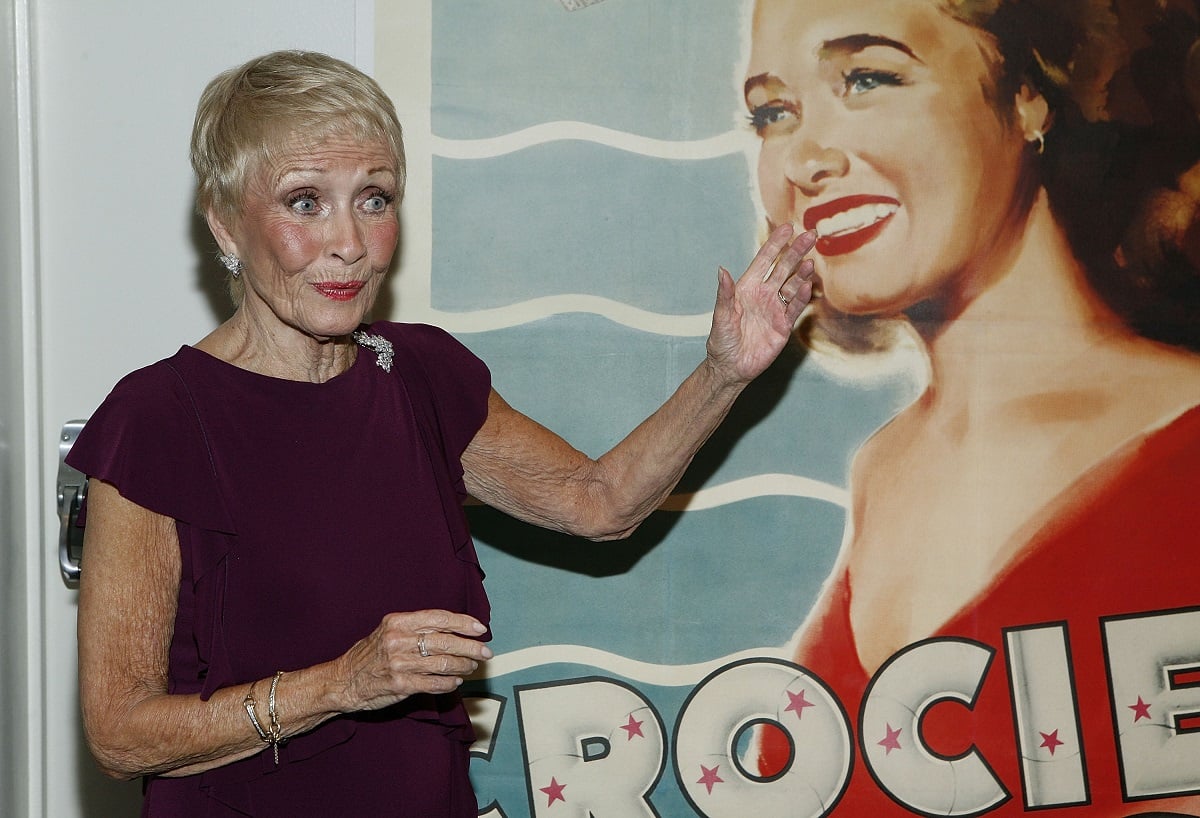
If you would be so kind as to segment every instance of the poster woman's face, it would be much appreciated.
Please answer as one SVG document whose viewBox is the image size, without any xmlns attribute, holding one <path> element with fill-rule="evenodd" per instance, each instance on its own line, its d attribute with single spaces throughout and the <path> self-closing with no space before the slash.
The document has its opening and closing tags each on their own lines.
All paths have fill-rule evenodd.
<svg viewBox="0 0 1200 818">
<path fill-rule="evenodd" d="M 861 314 L 894 313 L 933 298 L 952 312 L 987 272 L 985 260 L 1002 254 L 1017 217 L 1017 190 L 1026 143 L 1021 125 L 1006 125 L 985 94 L 991 84 L 989 43 L 979 31 L 950 17 L 935 0 L 757 0 L 744 98 L 761 141 L 757 181 L 770 223 L 790 222 L 820 232 L 818 268 L 827 300 L 840 311 Z"/>
</svg>

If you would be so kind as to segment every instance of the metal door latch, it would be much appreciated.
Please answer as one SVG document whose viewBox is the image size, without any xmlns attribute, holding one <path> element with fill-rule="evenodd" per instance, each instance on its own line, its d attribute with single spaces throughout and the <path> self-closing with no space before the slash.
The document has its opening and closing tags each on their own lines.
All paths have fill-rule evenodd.
<svg viewBox="0 0 1200 818">
<path fill-rule="evenodd" d="M 57 481 L 57 501 L 60 526 L 59 539 L 59 563 L 61 575 L 68 587 L 77 587 L 81 572 L 80 562 L 82 555 L 83 536 L 84 530 L 76 522 L 87 492 L 87 477 L 64 462 L 67 455 L 85 424 L 85 420 L 71 420 L 64 425 L 59 442 L 59 465 Z"/>
</svg>

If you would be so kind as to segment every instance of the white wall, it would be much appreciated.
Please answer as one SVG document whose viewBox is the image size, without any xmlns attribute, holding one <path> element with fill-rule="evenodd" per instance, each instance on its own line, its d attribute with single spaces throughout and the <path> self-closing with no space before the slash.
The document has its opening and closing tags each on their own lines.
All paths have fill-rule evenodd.
<svg viewBox="0 0 1200 818">
<path fill-rule="evenodd" d="M 28 661 L 30 612 L 38 610 L 30 595 L 36 595 L 36 584 L 27 581 L 28 563 L 23 545 L 27 539 L 26 490 L 25 413 L 23 403 L 22 337 L 28 325 L 23 321 L 22 250 L 28 247 L 21 239 L 22 170 L 18 89 L 21 83 L 19 54 L 24 52 L 23 32 L 18 32 L 18 0 L 0 1 L 0 155 L 0 226 L 0 348 L 0 702 L 0 815 L 20 816 L 30 814 L 28 782 L 34 777 L 30 766 Z"/>
<path fill-rule="evenodd" d="M 205 335 L 226 311 L 210 241 L 192 213 L 192 181 L 187 159 L 188 137 L 197 94 L 215 73 L 259 53 L 286 47 L 319 49 L 371 69 L 373 53 L 373 0 L 126 0 L 1 0 L 5 57 L 0 76 L 7 90 L 24 71 L 32 75 L 30 111 L 21 113 L 7 95 L 0 104 L 0 247 L 0 318 L 0 481 L 0 650 L 4 659 L 0 677 L 0 815 L 65 818 L 135 815 L 139 786 L 102 780 L 83 749 L 79 728 L 74 628 L 76 597 L 58 577 L 54 501 L 58 431 L 66 420 L 88 416 L 120 376 Z M 22 176 L 14 132 L 34 132 L 26 198 L 10 198 Z M 30 22 L 27 57 L 14 24 L 14 13 L 27 10 Z"/>
</svg>

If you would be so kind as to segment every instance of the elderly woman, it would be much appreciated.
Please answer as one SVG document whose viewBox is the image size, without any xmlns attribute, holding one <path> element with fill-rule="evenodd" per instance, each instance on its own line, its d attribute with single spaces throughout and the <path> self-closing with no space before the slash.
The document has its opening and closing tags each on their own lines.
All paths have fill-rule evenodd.
<svg viewBox="0 0 1200 818">
<path fill-rule="evenodd" d="M 391 103 L 372 80 L 345 63 L 314 53 L 281 51 L 217 76 L 200 99 L 191 148 L 199 201 L 231 276 L 236 313 L 200 342 L 124 378 L 94 415 L 70 455 L 71 464 L 91 477 L 79 612 L 81 696 L 87 740 L 102 769 L 116 777 L 146 776 L 145 814 L 168 816 L 476 816 L 468 774 L 469 722 L 456 690 L 487 658 L 488 603 L 461 505 L 468 494 L 526 521 L 596 540 L 625 537 L 658 506 L 741 391 L 780 352 L 811 292 L 810 236 L 776 230 L 737 283 L 722 268 L 707 357 L 660 409 L 606 455 L 594 461 L 508 405 L 491 387 L 486 366 L 446 333 L 428 326 L 365 322 L 392 261 L 405 178 L 401 133 Z"/>
<path fill-rule="evenodd" d="M 900 804 L 920 814 L 1011 814 L 1035 807 L 1057 816 L 1089 803 L 1088 815 L 1128 815 L 1127 799 L 1156 799 L 1144 806 L 1200 814 L 1195 734 L 1174 721 L 1184 686 L 1164 665 L 1198 661 L 1169 649 L 1149 664 L 1135 689 L 1115 671 L 1100 623 L 1160 611 L 1159 634 L 1171 630 L 1165 612 L 1187 610 L 1200 601 L 1194 576 L 1200 461 L 1200 18 L 1193 2 L 1030 0 L 978 3 L 961 0 L 757 0 L 744 96 L 760 140 L 759 185 L 768 221 L 818 229 L 816 325 L 838 340 L 873 321 L 909 330 L 928 356 L 927 388 L 863 446 L 853 465 L 849 521 L 839 561 L 793 644 L 794 660 L 825 679 L 858 722 L 861 753 L 839 808 L 849 815 L 886 815 Z M 1071 643 L 1063 675 L 1051 682 L 1045 655 L 1010 689 L 999 657 L 968 708 L 945 702 L 888 722 L 860 707 L 875 675 L 908 647 L 932 638 L 980 644 L 1017 660 L 1011 629 L 1060 622 Z M 790 765 L 794 748 L 781 731 L 764 732 L 758 771 L 771 777 Z M 1036 720 L 1030 700 L 1069 696 L 1064 710 Z"/>
</svg>

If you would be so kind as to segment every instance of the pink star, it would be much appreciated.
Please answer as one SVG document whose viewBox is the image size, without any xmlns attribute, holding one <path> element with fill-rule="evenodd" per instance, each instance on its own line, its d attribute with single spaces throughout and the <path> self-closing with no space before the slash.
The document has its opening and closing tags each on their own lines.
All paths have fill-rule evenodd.
<svg viewBox="0 0 1200 818">
<path fill-rule="evenodd" d="M 1151 719 L 1150 710 L 1150 705 L 1144 702 L 1139 695 L 1136 705 L 1126 706 L 1130 709 L 1134 711 L 1134 721 L 1135 723 L 1143 718 Z"/>
<path fill-rule="evenodd" d="M 1058 738 L 1058 731 L 1057 729 L 1050 733 L 1039 733 L 1043 737 L 1043 741 L 1040 747 L 1049 749 L 1051 755 L 1053 756 L 1057 747 L 1065 743 Z"/>
<path fill-rule="evenodd" d="M 702 776 L 697 782 L 705 785 L 709 795 L 711 795 L 714 785 L 718 783 L 724 783 L 722 779 L 718 776 L 719 765 L 710 769 L 701 764 Z"/>
<path fill-rule="evenodd" d="M 644 722 L 635 720 L 633 715 L 630 713 L 628 723 L 619 727 L 627 732 L 627 741 L 632 740 L 633 736 L 644 737 L 641 726 Z"/>
<path fill-rule="evenodd" d="M 565 804 L 565 798 L 563 794 L 566 785 L 559 784 L 556 780 L 553 776 L 550 785 L 539 790 L 547 794 L 549 798 L 547 806 L 551 806 L 557 800 L 562 800 Z"/>
<path fill-rule="evenodd" d="M 787 690 L 787 694 L 790 700 L 790 704 L 785 708 L 785 712 L 790 711 L 796 712 L 798 719 L 802 719 L 804 708 L 816 706 L 814 703 L 807 701 L 804 690 L 801 690 L 797 695 Z"/>
<path fill-rule="evenodd" d="M 883 746 L 886 750 L 888 756 L 893 749 L 897 750 L 902 749 L 899 740 L 899 736 L 902 731 L 898 728 L 893 730 L 889 723 L 886 726 L 886 734 L 885 738 L 877 742 L 879 746 Z"/>
</svg>

